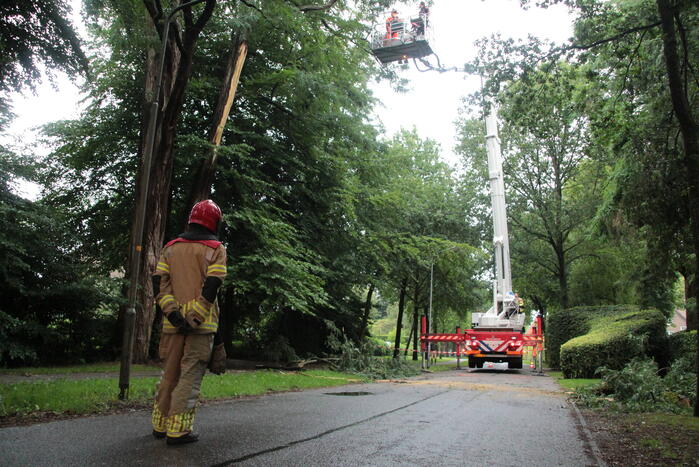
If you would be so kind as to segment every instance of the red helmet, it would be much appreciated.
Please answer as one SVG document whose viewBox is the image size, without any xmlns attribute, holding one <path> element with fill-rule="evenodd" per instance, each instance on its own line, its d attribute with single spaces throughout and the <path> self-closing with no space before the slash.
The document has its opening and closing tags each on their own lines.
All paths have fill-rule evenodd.
<svg viewBox="0 0 699 467">
<path fill-rule="evenodd" d="M 191 211 L 188 219 L 188 223 L 195 223 L 203 226 L 215 234 L 218 229 L 218 225 L 222 217 L 222 212 L 219 206 L 211 200 L 207 200 L 198 202 L 194 205 Z"/>
</svg>

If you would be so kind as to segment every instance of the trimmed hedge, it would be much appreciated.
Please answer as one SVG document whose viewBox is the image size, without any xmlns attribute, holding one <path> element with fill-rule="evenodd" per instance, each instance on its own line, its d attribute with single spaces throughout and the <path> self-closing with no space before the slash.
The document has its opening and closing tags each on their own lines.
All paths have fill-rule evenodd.
<svg viewBox="0 0 699 467">
<path fill-rule="evenodd" d="M 598 317 L 608 316 L 626 312 L 638 310 L 638 307 L 623 305 L 615 306 L 596 306 L 592 307 L 586 306 L 577 307 L 563 310 L 552 310 L 547 314 L 545 331 L 546 337 L 546 357 L 548 364 L 551 368 L 560 369 L 560 349 L 563 344 L 576 337 L 581 336 L 590 331 L 590 321 Z"/>
<path fill-rule="evenodd" d="M 651 356 L 663 367 L 668 362 L 666 327 L 666 320 L 663 314 L 656 310 L 642 310 L 633 306 L 615 306 L 611 307 L 579 307 L 556 313 L 557 318 L 549 321 L 548 332 L 561 339 L 574 332 L 583 332 L 560 344 L 560 368 L 566 378 L 593 378 L 597 369 L 602 366 L 618 370 L 635 357 L 647 354 Z M 549 356 L 553 353 L 548 337 Z M 564 323 L 565 327 L 556 329 L 556 324 Z"/>
<path fill-rule="evenodd" d="M 682 357 L 689 357 L 693 362 L 696 357 L 697 341 L 697 331 L 681 331 L 673 334 L 669 336 L 669 347 L 671 360 L 674 361 Z"/>
</svg>

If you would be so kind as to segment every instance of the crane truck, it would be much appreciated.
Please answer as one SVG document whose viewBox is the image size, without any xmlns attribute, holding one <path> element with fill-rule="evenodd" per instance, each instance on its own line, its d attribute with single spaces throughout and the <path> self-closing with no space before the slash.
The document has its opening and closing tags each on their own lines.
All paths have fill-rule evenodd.
<svg viewBox="0 0 699 467">
<path fill-rule="evenodd" d="M 462 330 L 458 327 L 455 333 L 429 333 L 426 317 L 422 318 L 421 345 L 424 359 L 430 351 L 429 344 L 435 342 L 451 343 L 456 346 L 457 367 L 463 354 L 468 357 L 468 366 L 474 368 L 521 369 L 523 365 L 524 347 L 534 347 L 539 356 L 543 348 L 542 317 L 537 316 L 531 332 L 525 334 L 525 315 L 522 309 L 523 302 L 512 290 L 510 256 L 501 150 L 493 103 L 486 118 L 486 142 L 494 232 L 493 241 L 495 260 L 495 276 L 492 294 L 493 304 L 486 313 L 472 313 L 472 329 Z"/>
<path fill-rule="evenodd" d="M 434 334 L 427 329 L 426 318 L 422 318 L 421 345 L 424 357 L 430 342 L 447 342 L 456 344 L 458 362 L 463 350 L 468 356 L 469 368 L 512 368 L 521 369 L 525 346 L 541 345 L 542 337 L 541 317 L 537 317 L 536 334 L 525 334 L 524 324 L 525 316 L 521 308 L 522 302 L 512 289 L 508 232 L 502 158 L 494 105 L 491 101 L 486 119 L 486 142 L 491 199 L 493 216 L 495 267 L 496 276 L 493 282 L 493 305 L 486 313 L 472 313 L 472 328 L 462 332 L 458 327 L 455 334 L 446 333 Z M 377 59 L 383 64 L 399 61 L 404 62 L 409 58 L 420 61 L 430 69 L 442 72 L 450 69 L 433 67 L 423 58 L 434 54 L 429 43 L 432 32 L 431 22 L 421 13 L 419 17 L 407 21 L 398 19 L 386 24 L 386 31 L 376 29 L 372 42 L 372 51 Z M 408 29 L 407 24 L 423 26 L 420 28 Z"/>
<path fill-rule="evenodd" d="M 486 313 L 472 313 L 472 328 L 465 331 L 465 345 L 469 368 L 485 368 L 503 367 L 521 369 L 525 343 L 524 332 L 524 322 L 525 316 L 521 308 L 522 302 L 512 290 L 511 270 L 504 181 L 501 150 L 494 103 L 491 103 L 486 119 L 486 142 L 494 234 L 493 241 L 495 260 L 495 278 L 493 282 L 493 304 Z"/>
</svg>

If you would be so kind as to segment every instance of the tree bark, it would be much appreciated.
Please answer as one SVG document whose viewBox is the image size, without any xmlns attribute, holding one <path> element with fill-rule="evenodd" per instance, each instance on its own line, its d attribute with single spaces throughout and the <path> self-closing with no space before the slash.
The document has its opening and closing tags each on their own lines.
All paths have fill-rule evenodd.
<svg viewBox="0 0 699 467">
<path fill-rule="evenodd" d="M 235 291 L 234 287 L 227 287 L 225 291 L 219 297 L 220 312 L 219 325 L 221 336 L 228 356 L 234 355 L 234 350 L 232 344 L 236 321 L 240 314 L 236 315 L 234 314 L 235 306 Z"/>
<path fill-rule="evenodd" d="M 411 325 L 408 341 L 407 339 L 407 341 L 406 346 L 404 350 L 404 357 L 408 357 L 407 356 L 411 342 L 412 342 L 414 334 L 413 333 L 413 329 Z"/>
<path fill-rule="evenodd" d="M 694 276 L 688 274 L 684 276 L 685 282 L 685 299 L 686 321 L 686 326 L 687 330 L 698 330 L 698 321 L 697 300 L 699 297 L 699 280 Z"/>
<path fill-rule="evenodd" d="M 426 330 L 429 331 L 430 322 L 429 321 L 429 306 L 427 305 L 423 305 L 423 315 L 425 316 L 426 320 Z"/>
<path fill-rule="evenodd" d="M 416 280 L 413 301 L 413 310 L 412 333 L 414 337 L 413 342 L 413 351 L 412 360 L 417 361 L 418 359 L 417 343 L 418 341 L 418 325 L 419 307 L 418 303 L 419 297 L 419 288 Z"/>
<path fill-rule="evenodd" d="M 558 265 L 558 273 L 559 291 L 559 295 L 560 305 L 562 309 L 567 309 L 569 305 L 569 299 L 567 277 L 567 266 L 566 261 L 565 254 L 563 250 L 563 245 L 564 244 L 560 243 L 561 248 L 556 250 Z"/>
<path fill-rule="evenodd" d="M 554 191 L 555 197 L 555 210 L 554 219 L 555 233 L 552 233 L 552 238 L 558 265 L 558 274 L 560 305 L 562 309 L 568 309 L 568 299 L 567 268 L 565 250 L 565 236 L 562 225 L 563 221 L 563 180 L 561 170 L 561 160 L 555 152 L 552 156 L 552 165 L 554 173 L 554 177 L 555 187 Z"/>
<path fill-rule="evenodd" d="M 360 327 L 359 339 L 360 343 L 365 337 L 368 325 L 368 321 L 371 309 L 372 303 L 372 296 L 375 289 L 374 284 L 370 284 L 369 288 L 365 302 Z"/>
<path fill-rule="evenodd" d="M 140 305 L 135 318 L 133 361 L 138 363 L 147 361 L 152 324 L 155 314 L 151 282 L 151 278 L 162 248 L 169 209 L 170 187 L 173 165 L 173 153 L 177 122 L 183 106 L 185 91 L 191 72 L 193 53 L 199 34 L 211 16 L 217 0 L 207 0 L 204 8 L 195 23 L 191 17 L 191 6 L 183 11 L 185 18 L 185 28 L 181 38 L 181 49 L 177 44 L 179 29 L 172 24 L 164 64 L 162 86 L 160 90 L 155 90 L 158 58 L 152 50 L 147 52 L 145 85 L 146 99 L 149 105 L 159 91 L 161 111 L 157 117 L 156 129 L 146 202 L 146 214 L 142 243 L 138 237 L 140 233 L 132 231 L 129 258 L 136 250 L 136 245 L 141 244 L 142 248 L 139 277 L 140 287 L 137 293 L 137 301 Z M 146 138 L 142 138 L 140 151 L 141 162 L 136 179 L 136 197 L 134 206 L 138 206 L 142 201 L 139 194 L 144 175 L 143 158 Z M 160 27 L 157 23 L 161 18 L 157 8 L 153 8 L 153 3 L 149 1 L 146 5 L 150 15 L 150 19 L 152 27 Z M 148 104 L 143 116 L 143 122 L 148 122 Z"/>
<path fill-rule="evenodd" d="M 675 11 L 672 4 L 669 0 L 657 0 L 658 11 L 660 16 L 663 42 L 663 50 L 666 66 L 670 95 L 674 112 L 678 120 L 684 149 L 684 159 L 687 170 L 689 189 L 690 217 L 690 224 L 695 256 L 694 277 L 698 277 L 699 271 L 699 125 L 692 113 L 692 109 L 687 97 L 685 86 L 682 77 L 680 60 L 677 49 Z M 697 337 L 697 395 L 694 402 L 694 416 L 699 418 L 699 331 Z"/>
<path fill-rule="evenodd" d="M 545 326 L 546 316 L 546 305 L 543 300 L 539 297 L 535 295 L 530 296 L 532 302 L 541 315 L 542 317 L 542 328 L 546 327 Z M 544 329 L 542 329 L 543 333 Z M 531 308 L 534 309 L 534 307 Z"/>
<path fill-rule="evenodd" d="M 403 279 L 400 290 L 399 297 L 398 313 L 396 325 L 396 336 L 395 340 L 393 358 L 398 360 L 400 352 L 400 347 L 402 324 L 403 315 L 405 303 L 405 299 L 407 283 L 407 279 Z"/>
</svg>

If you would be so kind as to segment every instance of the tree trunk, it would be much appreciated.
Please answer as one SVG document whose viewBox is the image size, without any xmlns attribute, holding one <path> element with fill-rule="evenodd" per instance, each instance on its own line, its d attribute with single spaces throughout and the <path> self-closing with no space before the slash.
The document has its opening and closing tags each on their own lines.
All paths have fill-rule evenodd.
<svg viewBox="0 0 699 467">
<path fill-rule="evenodd" d="M 399 359 L 402 324 L 403 315 L 405 303 L 405 299 L 407 283 L 407 279 L 404 279 L 401 284 L 399 298 L 398 313 L 396 325 L 396 336 L 395 340 L 393 358 L 395 359 Z"/>
<path fill-rule="evenodd" d="M 231 38 L 231 45 L 222 83 L 212 121 L 212 126 L 209 137 L 209 141 L 211 145 L 208 157 L 202 158 L 193 183 L 185 209 L 185 221 L 192 206 L 199 201 L 209 198 L 215 174 L 218 152 L 226 122 L 229 116 L 238 85 L 243 66 L 247 55 L 248 45 L 246 38 L 239 34 L 234 33 Z"/>
<path fill-rule="evenodd" d="M 414 337 L 413 342 L 413 351 L 412 360 L 417 361 L 418 359 L 417 342 L 418 344 L 418 323 L 419 307 L 418 303 L 419 295 L 419 289 L 416 281 L 413 302 L 413 312 L 412 333 Z"/>
<path fill-rule="evenodd" d="M 129 260 L 139 244 L 142 248 L 139 267 L 139 280 L 140 286 L 137 292 L 137 303 L 141 305 L 136 314 L 134 334 L 133 362 L 141 363 L 147 361 L 152 324 L 155 313 L 151 283 L 151 279 L 163 245 L 165 231 L 169 210 L 170 187 L 173 165 L 173 153 L 177 121 L 183 107 L 185 91 L 191 72 L 194 46 L 202 29 L 210 17 L 216 2 L 215 0 L 207 0 L 206 5 L 196 22 L 192 22 L 191 7 L 185 9 L 185 30 L 181 38 L 182 48 L 177 45 L 175 37 L 179 32 L 177 28 L 172 25 L 165 58 L 162 83 L 160 91 L 160 110 L 157 120 L 148 188 L 146 196 L 146 214 L 142 242 L 133 225 L 129 253 Z M 151 102 L 159 90 L 155 90 L 158 58 L 153 51 L 148 51 L 146 58 L 145 88 L 147 100 Z M 142 138 L 140 151 L 141 163 L 136 178 L 136 192 L 135 207 L 144 201 L 140 198 L 140 189 L 144 176 L 143 160 L 146 138 Z M 148 8 L 151 15 L 151 25 L 160 18 L 156 9 Z M 143 117 L 143 122 L 147 122 L 149 117 L 147 109 Z"/>
<path fill-rule="evenodd" d="M 412 342 L 414 334 L 413 333 L 413 329 L 411 325 L 408 341 L 407 339 L 407 341 L 406 346 L 404 350 L 404 357 L 408 357 L 407 356 L 411 342 Z"/>
<path fill-rule="evenodd" d="M 424 305 L 423 308 L 423 315 L 425 318 L 425 331 L 428 332 L 429 332 L 430 327 L 429 329 L 430 324 L 429 319 L 429 307 L 428 305 Z"/>
<path fill-rule="evenodd" d="M 235 327 L 236 317 L 234 314 L 234 302 L 235 291 L 234 287 L 229 287 L 221 294 L 222 298 L 219 303 L 220 307 L 220 319 L 219 324 L 221 336 L 228 356 L 234 355 L 232 342 Z"/>
<path fill-rule="evenodd" d="M 360 327 L 359 339 L 360 343 L 365 337 L 368 325 L 368 321 L 371 309 L 372 303 L 372 296 L 375 288 L 374 284 L 370 284 L 369 288 L 365 302 Z"/>
<path fill-rule="evenodd" d="M 558 267 L 558 276 L 560 300 L 560 305 L 562 309 L 568 309 L 568 295 L 567 272 L 565 253 L 565 243 L 566 237 L 563 231 L 563 177 L 561 169 L 561 160 L 558 156 L 557 152 L 553 150 L 552 159 L 552 166 L 554 174 L 554 186 L 555 201 L 554 225 L 555 231 L 553 244 L 557 259 Z"/>
<path fill-rule="evenodd" d="M 684 275 L 685 285 L 685 299 L 686 321 L 686 326 L 687 330 L 698 330 L 698 319 L 697 300 L 699 297 L 699 281 L 693 276 L 689 274 Z"/>
<path fill-rule="evenodd" d="M 542 317 L 542 328 L 545 327 L 546 311 L 546 305 L 542 299 L 539 297 L 534 295 L 530 297 L 532 302 L 541 315 Z M 534 307 L 532 307 L 533 311 Z M 543 328 L 542 331 L 543 333 Z"/>
<path fill-rule="evenodd" d="M 567 277 L 567 267 L 565 258 L 565 254 L 563 250 L 563 243 L 560 243 L 561 248 L 556 251 L 558 266 L 559 297 L 561 309 L 567 309 L 569 305 L 569 299 Z"/>
<path fill-rule="evenodd" d="M 656 0 L 661 21 L 664 55 L 668 79 L 669 88 L 673 109 L 679 123 L 684 149 L 684 159 L 687 170 L 689 189 L 690 223 L 695 256 L 694 277 L 699 277 L 699 125 L 692 114 L 681 72 L 680 60 L 677 49 L 675 13 L 670 0 Z M 697 337 L 697 390 L 694 405 L 694 416 L 699 417 L 699 331 Z"/>
<path fill-rule="evenodd" d="M 155 316 L 154 302 L 150 278 L 154 272 L 162 243 L 166 210 L 162 205 L 162 196 L 156 196 L 162 190 L 163 172 L 164 167 L 156 163 L 158 143 L 162 131 L 157 131 L 154 142 L 153 159 L 147 197 L 148 201 L 142 242 L 137 239 L 139 232 L 135 232 L 135 222 L 132 226 L 130 252 L 127 264 L 131 264 L 131 256 L 135 251 L 135 245 L 142 244 L 142 250 L 139 267 L 139 277 L 141 286 L 138 290 L 136 302 L 140 305 L 135 316 L 134 343 L 132 354 L 132 362 L 143 363 L 147 360 L 153 320 Z M 159 57 L 153 48 L 146 53 L 145 93 L 146 99 L 142 121 L 142 136 L 139 150 L 141 161 L 136 179 L 136 197 L 134 207 L 134 213 L 142 201 L 140 195 L 142 182 L 144 174 L 143 159 L 145 151 L 145 136 L 147 124 L 150 117 L 150 105 L 154 98 Z M 172 66 L 166 66 L 163 70 L 163 89 L 169 89 L 172 84 Z M 171 65 L 179 62 L 179 54 L 173 54 L 169 61 Z M 158 129 L 163 118 L 158 116 Z M 127 274 L 132 274 L 127 269 Z"/>
</svg>

